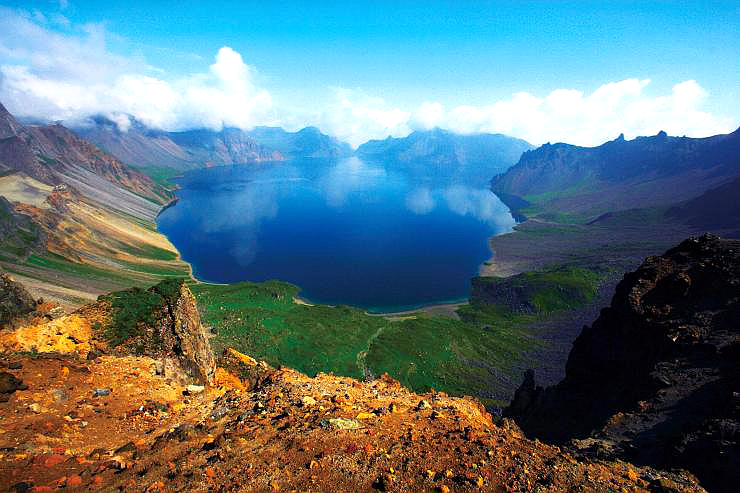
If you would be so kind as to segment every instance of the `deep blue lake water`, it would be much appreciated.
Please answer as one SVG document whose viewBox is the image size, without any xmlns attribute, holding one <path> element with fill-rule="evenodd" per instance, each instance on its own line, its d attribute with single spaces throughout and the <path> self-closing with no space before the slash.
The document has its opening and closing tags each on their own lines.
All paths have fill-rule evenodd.
<svg viewBox="0 0 740 493">
<path fill-rule="evenodd" d="M 302 298 L 317 303 L 354 305 L 374 311 L 391 311 L 415 308 L 430 304 L 465 300 L 469 294 L 470 280 L 490 254 L 487 239 L 494 234 L 509 231 L 515 224 L 506 206 L 487 189 L 457 182 L 453 177 L 424 176 L 390 163 L 378 165 L 351 158 L 338 161 L 307 160 L 265 164 L 221 167 L 191 171 L 180 179 L 179 202 L 159 215 L 158 226 L 193 266 L 196 277 L 205 281 L 223 283 L 280 279 L 300 286 Z"/>
</svg>

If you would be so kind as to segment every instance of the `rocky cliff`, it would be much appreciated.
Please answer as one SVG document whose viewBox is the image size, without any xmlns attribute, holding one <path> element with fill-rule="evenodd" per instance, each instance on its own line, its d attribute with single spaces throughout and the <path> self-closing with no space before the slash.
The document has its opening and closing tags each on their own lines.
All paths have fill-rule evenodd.
<svg viewBox="0 0 740 493">
<path fill-rule="evenodd" d="M 563 444 L 574 438 L 572 444 L 584 453 L 668 468 L 685 468 L 698 475 L 704 485 L 714 491 L 736 491 L 740 481 L 740 242 L 707 235 L 687 240 L 661 256 L 648 258 L 637 270 L 626 275 L 618 286 L 610 306 L 604 309 L 592 326 L 584 328 L 574 344 L 566 366 L 566 377 L 555 387 L 539 388 L 529 372 L 505 415 L 513 417 L 529 436 Z"/>
<path fill-rule="evenodd" d="M 0 271 L 0 330 L 17 318 L 31 312 L 36 308 L 37 302 L 28 292 L 23 286 L 16 282 L 8 275 Z"/>
</svg>

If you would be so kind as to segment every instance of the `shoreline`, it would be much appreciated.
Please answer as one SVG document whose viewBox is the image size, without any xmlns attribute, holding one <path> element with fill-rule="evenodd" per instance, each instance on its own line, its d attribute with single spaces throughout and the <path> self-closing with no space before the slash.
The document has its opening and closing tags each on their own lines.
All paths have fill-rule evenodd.
<svg viewBox="0 0 740 493">
<path fill-rule="evenodd" d="M 416 308 L 396 311 L 391 311 L 371 312 L 363 308 L 364 313 L 369 316 L 391 318 L 400 318 L 412 315 L 418 313 L 429 313 L 449 316 L 457 318 L 456 309 L 469 303 L 469 297 L 463 300 L 424 304 Z M 155 226 L 158 233 L 165 237 L 172 245 L 179 260 L 188 266 L 189 279 L 196 284 L 204 284 L 226 286 L 236 283 L 219 283 L 204 281 L 197 278 L 194 274 L 194 270 L 192 264 L 184 260 L 180 252 L 164 233 L 159 230 L 155 221 Z M 492 245 L 492 240 L 497 237 L 513 233 L 515 230 L 490 237 L 487 241 L 492 254 L 491 258 L 483 263 L 478 270 L 478 275 L 491 276 L 508 277 L 516 272 L 505 274 L 503 270 L 501 274 L 491 274 L 489 269 L 493 267 L 493 261 L 494 251 Z M 325 306 L 332 307 L 337 305 L 313 303 L 306 299 L 299 296 L 293 297 L 293 302 L 298 305 L 311 306 Z M 167 209 L 177 204 L 180 198 L 176 197 L 163 206 L 157 214 L 157 218 Z M 347 305 L 356 308 L 362 309 L 362 308 L 351 305 Z"/>
</svg>

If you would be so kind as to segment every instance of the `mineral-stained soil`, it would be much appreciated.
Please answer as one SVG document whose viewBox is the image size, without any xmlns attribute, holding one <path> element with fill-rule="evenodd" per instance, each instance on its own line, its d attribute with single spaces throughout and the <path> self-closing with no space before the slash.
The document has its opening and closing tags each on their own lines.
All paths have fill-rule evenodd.
<svg viewBox="0 0 740 493">
<path fill-rule="evenodd" d="M 12 333 L 3 333 L 5 352 L 0 356 L 1 371 L 11 376 L 7 402 L 0 404 L 0 491 L 96 490 L 111 491 L 615 491 L 703 491 L 691 474 L 679 471 L 665 472 L 620 461 L 578 458 L 557 447 L 526 438 L 509 419 L 495 423 L 482 405 L 473 399 L 450 397 L 442 393 L 414 394 L 386 376 L 366 382 L 323 374 L 311 378 L 287 368 L 277 369 L 230 349 L 219 355 L 211 386 L 183 385 L 166 371 L 161 358 L 124 353 L 121 348 L 108 349 L 98 334 L 102 321 L 113 319 L 102 302 L 78 312 L 24 332 L 25 343 L 35 335 L 58 341 L 32 353 L 23 350 Z"/>
</svg>

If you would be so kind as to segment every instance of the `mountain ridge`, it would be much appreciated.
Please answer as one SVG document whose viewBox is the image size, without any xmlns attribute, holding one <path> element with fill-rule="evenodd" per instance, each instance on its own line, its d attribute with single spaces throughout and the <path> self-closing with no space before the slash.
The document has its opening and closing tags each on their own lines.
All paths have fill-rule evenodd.
<svg viewBox="0 0 740 493">
<path fill-rule="evenodd" d="M 520 160 L 507 171 L 495 176 L 491 181 L 491 189 L 514 205 L 513 199 L 518 198 L 545 208 L 575 213 L 594 214 L 631 208 L 664 205 L 696 197 L 710 188 L 721 185 L 740 174 L 740 129 L 731 133 L 702 138 L 670 137 L 663 131 L 654 136 L 640 137 L 627 141 L 623 136 L 595 147 L 581 147 L 563 143 L 547 144 L 523 153 Z"/>
<path fill-rule="evenodd" d="M 504 171 L 516 163 L 522 153 L 534 147 L 523 140 L 500 134 L 459 134 L 446 130 L 436 128 L 428 131 L 415 131 L 403 138 L 389 137 L 383 140 L 372 140 L 358 147 L 356 155 L 368 159 L 394 160 L 416 169 L 424 171 L 434 170 L 439 173 L 460 173 L 487 180 L 493 174 Z"/>
</svg>

